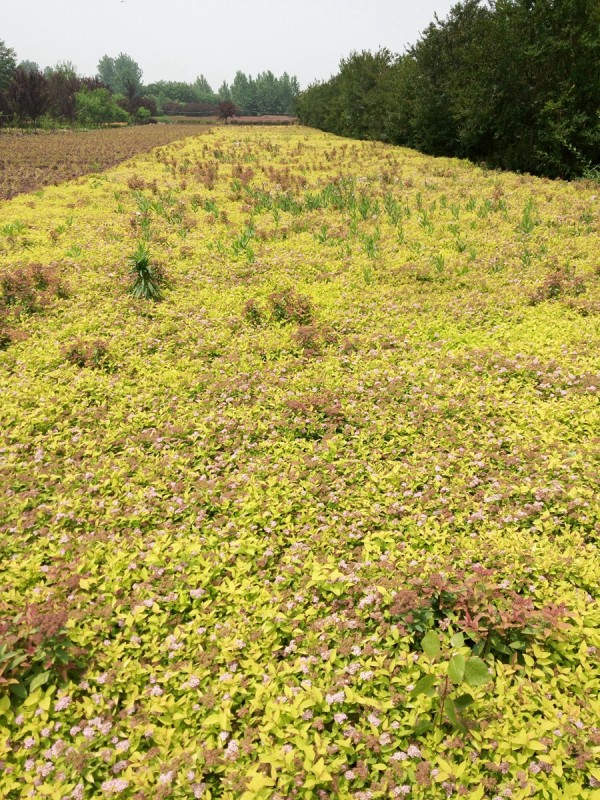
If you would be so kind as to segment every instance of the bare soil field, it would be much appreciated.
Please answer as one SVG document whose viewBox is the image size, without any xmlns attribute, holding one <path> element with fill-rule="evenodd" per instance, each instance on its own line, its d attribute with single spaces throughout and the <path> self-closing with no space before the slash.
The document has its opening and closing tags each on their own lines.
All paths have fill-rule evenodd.
<svg viewBox="0 0 600 800">
<path fill-rule="evenodd" d="M 138 154 L 187 136 L 199 134 L 198 126 L 188 125 L 154 125 L 131 128 L 107 129 L 93 131 L 71 131 L 31 134 L 0 133 L 0 199 L 8 199 L 22 193 L 57 184 L 93 172 L 100 172 Z"/>
</svg>

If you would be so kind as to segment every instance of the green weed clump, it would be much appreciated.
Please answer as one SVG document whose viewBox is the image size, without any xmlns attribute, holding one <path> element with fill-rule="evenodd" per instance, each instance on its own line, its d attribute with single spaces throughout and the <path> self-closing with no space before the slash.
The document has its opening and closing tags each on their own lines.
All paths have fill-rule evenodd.
<svg viewBox="0 0 600 800">
<path fill-rule="evenodd" d="M 152 300 L 157 302 L 163 299 L 163 289 L 167 283 L 166 277 L 161 267 L 156 264 L 151 263 L 150 252 L 147 243 L 140 240 L 135 250 L 128 258 L 131 269 L 132 282 L 128 291 L 134 299 Z"/>
</svg>

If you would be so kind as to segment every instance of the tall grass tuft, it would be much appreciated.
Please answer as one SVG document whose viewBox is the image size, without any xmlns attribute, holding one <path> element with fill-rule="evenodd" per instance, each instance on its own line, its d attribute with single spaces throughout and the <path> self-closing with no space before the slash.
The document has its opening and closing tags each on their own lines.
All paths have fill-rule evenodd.
<svg viewBox="0 0 600 800">
<path fill-rule="evenodd" d="M 151 264 L 149 250 L 146 242 L 140 241 L 137 246 L 133 254 L 127 258 L 131 266 L 131 272 L 133 277 L 133 281 L 130 287 L 130 294 L 136 299 L 145 299 L 159 301 L 163 299 L 162 288 L 166 283 L 165 277 L 159 266 Z"/>
</svg>

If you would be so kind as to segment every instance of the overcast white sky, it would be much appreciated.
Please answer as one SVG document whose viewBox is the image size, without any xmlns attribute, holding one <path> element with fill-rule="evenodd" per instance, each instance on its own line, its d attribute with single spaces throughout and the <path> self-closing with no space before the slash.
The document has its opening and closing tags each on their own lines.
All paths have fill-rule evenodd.
<svg viewBox="0 0 600 800">
<path fill-rule="evenodd" d="M 435 12 L 444 18 L 455 0 L 213 0 L 0 0 L 0 38 L 17 52 L 18 59 L 36 61 L 42 68 L 63 60 L 73 61 L 83 75 L 95 74 L 99 59 L 105 54 L 116 57 L 121 51 L 130 55 L 141 65 L 145 84 L 161 79 L 191 81 L 202 72 L 216 90 L 224 79 L 230 83 L 238 69 L 253 75 L 269 69 L 278 75 L 286 71 L 297 76 L 303 88 L 315 79 L 326 79 L 336 72 L 340 60 L 353 50 L 374 49 L 383 46 L 401 53 L 432 20 Z"/>
</svg>

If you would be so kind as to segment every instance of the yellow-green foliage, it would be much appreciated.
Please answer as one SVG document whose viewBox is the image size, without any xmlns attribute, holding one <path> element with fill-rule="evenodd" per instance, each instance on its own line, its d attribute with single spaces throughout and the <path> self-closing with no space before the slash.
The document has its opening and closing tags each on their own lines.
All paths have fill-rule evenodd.
<svg viewBox="0 0 600 800">
<path fill-rule="evenodd" d="M 599 213 L 595 188 L 485 171 L 461 161 L 434 159 L 382 144 L 348 141 L 299 128 L 259 130 L 221 128 L 142 155 L 110 171 L 4 202 L 0 207 L 0 276 L 41 264 L 68 289 L 29 307 L 0 297 L 6 339 L 0 354 L 0 465 L 2 479 L 0 589 L 0 796 L 4 798 L 409 798 L 600 798 L 599 745 L 598 471 Z M 161 303 L 130 296 L 130 258 L 142 241 L 154 269 L 170 278 Z M 466 690 L 473 703 L 450 705 Z"/>
</svg>

